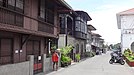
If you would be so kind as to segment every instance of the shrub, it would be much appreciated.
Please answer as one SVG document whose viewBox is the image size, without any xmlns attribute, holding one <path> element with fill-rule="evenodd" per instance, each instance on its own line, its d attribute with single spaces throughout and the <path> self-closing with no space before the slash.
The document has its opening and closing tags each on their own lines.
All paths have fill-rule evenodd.
<svg viewBox="0 0 134 75">
<path fill-rule="evenodd" d="M 95 56 L 95 53 L 90 51 L 91 52 L 86 52 L 85 56 L 86 54 L 86 57 L 91 57 Z"/>
<path fill-rule="evenodd" d="M 71 51 L 73 48 L 73 46 L 69 45 L 68 46 L 61 48 L 60 53 L 61 51 L 61 64 L 66 66 L 70 64 L 71 64 L 71 60 L 72 60 L 68 55 Z"/>
<path fill-rule="evenodd" d="M 123 55 L 130 61 L 134 61 L 134 51 L 133 53 L 130 49 L 126 49 L 125 48 L 124 53 Z"/>
<path fill-rule="evenodd" d="M 68 46 L 61 48 L 61 54 L 65 55 L 66 56 L 70 53 L 73 48 L 73 46 L 69 45 Z"/>
<path fill-rule="evenodd" d="M 126 49 L 125 48 L 124 53 L 123 55 L 127 57 L 130 57 L 132 55 L 132 51 L 130 49 Z"/>
<path fill-rule="evenodd" d="M 79 53 L 75 55 L 76 60 L 79 61 L 80 59 L 80 54 Z"/>
</svg>

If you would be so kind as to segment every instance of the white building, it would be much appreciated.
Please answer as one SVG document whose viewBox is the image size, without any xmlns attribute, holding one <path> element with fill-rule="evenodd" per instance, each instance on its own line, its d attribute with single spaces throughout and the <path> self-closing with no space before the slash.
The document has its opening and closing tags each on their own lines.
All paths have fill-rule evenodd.
<svg viewBox="0 0 134 75">
<path fill-rule="evenodd" d="M 118 29 L 122 30 L 121 31 L 121 46 L 123 51 L 128 48 L 132 50 L 133 52 L 134 50 L 134 8 L 132 9 L 131 9 L 118 13 L 117 13 L 116 17 L 117 15 L 117 19 Z"/>
<path fill-rule="evenodd" d="M 89 52 L 91 49 L 92 37 L 92 32 L 90 31 L 95 31 L 97 29 L 95 27 L 89 24 L 88 26 L 87 24 L 87 41 L 86 48 L 86 52 Z"/>
<path fill-rule="evenodd" d="M 101 35 L 94 33 L 92 33 L 92 44 L 91 42 L 92 51 L 96 52 L 96 50 L 101 50 L 102 46 L 104 42 L 104 39 L 99 38 L 101 37 Z"/>
<path fill-rule="evenodd" d="M 100 47 L 100 39 L 101 35 L 94 33 L 92 33 L 92 45 L 97 46 L 95 47 Z"/>
</svg>

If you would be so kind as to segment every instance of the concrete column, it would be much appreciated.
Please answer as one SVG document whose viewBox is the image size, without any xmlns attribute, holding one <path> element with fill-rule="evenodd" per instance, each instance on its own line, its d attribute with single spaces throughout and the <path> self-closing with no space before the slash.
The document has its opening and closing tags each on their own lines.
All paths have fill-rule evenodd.
<svg viewBox="0 0 134 75">
<path fill-rule="evenodd" d="M 59 53 L 58 65 L 59 66 L 61 66 L 61 53 Z"/>
<path fill-rule="evenodd" d="M 43 54 L 43 72 L 46 73 L 46 68 L 45 64 L 46 58 L 46 54 Z"/>
<path fill-rule="evenodd" d="M 34 66 L 33 68 L 34 62 L 34 55 L 30 55 L 29 58 L 30 62 L 29 63 L 29 75 L 33 75 Z"/>
<path fill-rule="evenodd" d="M 64 21 L 65 19 L 64 24 L 65 22 L 65 35 L 66 33 L 65 41 L 65 45 L 66 47 L 68 43 L 67 40 L 68 40 L 67 37 L 68 33 L 67 20 L 67 15 L 65 13 Z"/>
</svg>

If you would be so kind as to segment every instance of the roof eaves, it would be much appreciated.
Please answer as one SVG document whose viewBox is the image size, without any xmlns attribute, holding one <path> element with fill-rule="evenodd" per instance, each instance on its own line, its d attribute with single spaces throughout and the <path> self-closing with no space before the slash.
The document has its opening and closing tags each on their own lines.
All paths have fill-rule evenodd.
<svg viewBox="0 0 134 75">
<path fill-rule="evenodd" d="M 79 12 L 84 14 L 86 16 L 87 20 L 88 21 L 92 20 L 92 19 L 87 12 L 81 10 L 77 10 L 74 12 L 78 13 L 76 12 L 80 13 Z"/>
<path fill-rule="evenodd" d="M 88 27 L 88 29 L 92 31 L 93 30 L 97 30 L 93 25 L 89 24 L 87 25 Z M 93 28 L 90 28 L 91 27 Z"/>
<path fill-rule="evenodd" d="M 68 8 L 72 10 L 73 10 L 71 6 L 66 2 L 63 0 L 59 0 L 60 2 Z"/>
<path fill-rule="evenodd" d="M 121 15 L 120 14 L 116 14 L 117 20 L 117 25 L 118 29 L 121 29 Z"/>
<path fill-rule="evenodd" d="M 134 12 L 134 8 L 133 8 L 126 10 L 118 13 L 118 14 L 123 15 L 128 15 L 132 14 L 133 16 Z"/>
</svg>

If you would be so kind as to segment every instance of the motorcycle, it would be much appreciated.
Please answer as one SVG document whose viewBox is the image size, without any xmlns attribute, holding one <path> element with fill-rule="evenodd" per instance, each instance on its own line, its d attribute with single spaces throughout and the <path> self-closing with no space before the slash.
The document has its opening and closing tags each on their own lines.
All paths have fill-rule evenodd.
<svg viewBox="0 0 134 75">
<path fill-rule="evenodd" d="M 120 63 L 122 65 L 126 64 L 125 63 L 125 61 L 124 61 L 122 53 L 119 51 L 114 51 L 116 52 L 112 52 L 111 55 L 111 59 L 109 61 L 110 64 L 116 63 Z"/>
</svg>

